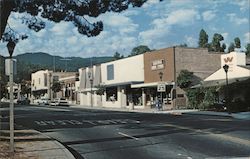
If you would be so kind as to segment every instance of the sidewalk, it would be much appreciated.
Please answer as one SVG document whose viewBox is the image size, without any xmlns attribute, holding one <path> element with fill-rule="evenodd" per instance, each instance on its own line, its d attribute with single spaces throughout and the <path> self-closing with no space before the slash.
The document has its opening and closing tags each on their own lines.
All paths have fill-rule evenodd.
<svg viewBox="0 0 250 159">
<path fill-rule="evenodd" d="M 33 130 L 15 130 L 15 149 L 14 158 L 9 152 L 9 131 L 5 130 L 2 130 L 0 136 L 1 140 L 0 141 L 1 142 L 0 147 L 0 159 L 6 159 L 10 158 L 19 159 L 24 159 L 28 158 L 37 159 L 58 159 L 56 158 L 63 159 L 74 159 L 74 156 L 61 144 L 57 141 L 53 139 L 52 139 L 45 135 L 40 133 L 40 132 Z"/>
<path fill-rule="evenodd" d="M 86 109 L 99 110 L 115 111 L 124 112 L 133 112 L 144 113 L 148 113 L 165 114 L 179 114 L 191 112 L 196 112 L 199 110 L 195 109 L 190 109 L 174 110 L 165 110 L 149 109 L 136 108 L 136 106 L 134 109 L 124 108 L 120 108 L 104 107 L 98 107 L 94 106 L 94 107 L 79 105 L 72 105 L 69 107 L 74 108 Z"/>
<path fill-rule="evenodd" d="M 171 110 L 166 110 L 148 109 L 140 109 L 136 108 L 132 110 L 133 109 L 123 108 L 115 108 L 97 107 L 93 107 L 78 105 L 73 105 L 69 107 L 76 108 L 88 109 L 99 110 L 117 111 L 126 112 L 133 112 L 146 113 L 165 114 L 181 115 L 182 114 L 201 115 L 215 116 L 230 117 L 237 119 L 250 120 L 250 112 L 246 112 L 234 113 L 230 114 L 226 112 L 222 112 L 206 111 L 200 111 L 196 109 L 189 109 Z"/>
</svg>

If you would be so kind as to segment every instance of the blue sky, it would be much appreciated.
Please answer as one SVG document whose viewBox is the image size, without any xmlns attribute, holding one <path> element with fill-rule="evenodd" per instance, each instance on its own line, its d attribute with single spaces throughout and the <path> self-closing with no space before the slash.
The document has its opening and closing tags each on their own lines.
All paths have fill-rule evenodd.
<svg viewBox="0 0 250 159">
<path fill-rule="evenodd" d="M 15 50 L 14 55 L 29 52 L 44 52 L 61 56 L 77 56 L 81 57 L 100 56 L 113 56 L 116 51 L 126 56 L 131 52 L 131 49 L 139 45 L 146 45 L 153 49 L 157 49 L 169 47 L 185 43 L 192 47 L 197 47 L 199 33 L 202 28 L 206 31 L 209 36 L 209 43 L 214 33 L 218 33 L 222 34 L 224 38 L 223 42 L 229 45 L 235 37 L 240 37 L 242 45 L 242 50 L 244 50 L 246 44 L 250 42 L 250 26 L 249 22 L 250 16 L 250 0 L 167 0 L 160 2 L 157 0 L 150 0 L 140 8 L 131 8 L 121 13 L 106 13 L 101 15 L 95 19 L 86 17 L 90 21 L 102 20 L 104 24 L 104 30 L 96 37 L 89 38 L 78 33 L 76 28 L 69 22 L 62 22 L 56 24 L 52 22 L 46 21 L 46 28 L 39 32 L 35 32 L 28 29 L 27 26 L 21 23 L 21 18 L 24 14 L 12 13 L 8 22 L 12 28 L 19 32 L 28 34 L 29 38 L 18 43 Z M 8 55 L 5 43 L 0 43 L 0 55 Z"/>
</svg>

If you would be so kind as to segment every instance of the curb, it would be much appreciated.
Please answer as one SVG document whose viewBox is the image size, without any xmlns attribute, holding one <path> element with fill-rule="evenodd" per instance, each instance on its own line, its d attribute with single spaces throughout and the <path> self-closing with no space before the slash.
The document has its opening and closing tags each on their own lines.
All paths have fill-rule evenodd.
<svg viewBox="0 0 250 159">
<path fill-rule="evenodd" d="M 74 155 L 62 144 L 58 141 L 36 130 L 30 129 L 28 129 L 24 130 L 15 130 L 16 132 L 25 134 L 26 133 L 29 135 L 15 136 L 15 150 L 16 154 L 23 154 L 28 158 L 36 158 L 43 159 L 60 158 L 75 159 Z M 4 142 L 4 140 L 8 141 L 9 140 L 9 136 L 0 136 L 0 137 Z M 9 130 L 5 130 L 2 132 L 6 133 L 9 133 Z"/>
<path fill-rule="evenodd" d="M 233 115 L 231 114 L 223 114 L 225 113 L 221 114 L 223 113 L 211 112 L 202 112 L 199 111 L 195 112 L 187 112 L 182 114 L 195 115 L 199 115 L 214 116 L 229 117 L 233 118 Z"/>
</svg>

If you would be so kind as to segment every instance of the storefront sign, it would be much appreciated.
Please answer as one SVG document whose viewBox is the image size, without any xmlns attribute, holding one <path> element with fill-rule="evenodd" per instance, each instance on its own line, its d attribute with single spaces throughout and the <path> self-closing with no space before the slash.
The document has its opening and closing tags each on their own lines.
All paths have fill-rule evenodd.
<svg viewBox="0 0 250 159">
<path fill-rule="evenodd" d="M 155 70 L 164 69 L 165 60 L 163 59 L 159 59 L 161 60 L 154 60 L 151 65 L 151 70 Z"/>
</svg>

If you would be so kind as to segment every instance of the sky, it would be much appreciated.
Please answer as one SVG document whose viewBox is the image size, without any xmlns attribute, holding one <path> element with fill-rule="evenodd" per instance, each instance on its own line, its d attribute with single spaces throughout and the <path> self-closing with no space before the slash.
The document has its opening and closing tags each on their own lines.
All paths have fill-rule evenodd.
<svg viewBox="0 0 250 159">
<path fill-rule="evenodd" d="M 47 26 L 43 30 L 36 32 L 29 30 L 25 24 L 22 24 L 21 18 L 24 14 L 12 13 L 8 21 L 11 28 L 20 33 L 25 33 L 29 36 L 28 39 L 22 40 L 18 43 L 14 51 L 14 55 L 30 52 L 43 52 L 58 56 L 69 57 L 76 56 L 74 57 L 113 56 L 116 51 L 125 56 L 129 55 L 133 48 L 140 45 L 146 45 L 151 49 L 158 49 L 170 47 L 186 43 L 190 47 L 198 47 L 199 33 L 201 29 L 205 30 L 209 36 L 209 42 L 211 42 L 214 33 L 218 33 L 224 36 L 224 42 L 228 47 L 231 42 L 233 42 L 235 37 L 239 37 L 241 41 L 241 50 L 244 50 L 247 43 L 250 43 L 250 8 L 250 0 L 164 0 L 162 3 L 157 0 L 149 0 L 139 8 L 130 8 L 120 13 L 114 13 L 110 12 L 101 15 L 96 18 L 84 17 L 92 22 L 99 20 L 103 21 L 104 25 L 104 29 L 97 37 L 88 37 L 78 33 L 77 29 L 71 22 L 65 22 L 55 23 L 45 20 Z M 6 43 L 0 43 L 0 54 L 6 56 L 9 54 L 6 48 Z"/>
</svg>

